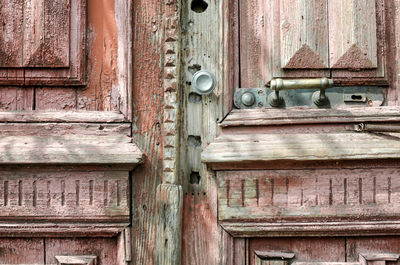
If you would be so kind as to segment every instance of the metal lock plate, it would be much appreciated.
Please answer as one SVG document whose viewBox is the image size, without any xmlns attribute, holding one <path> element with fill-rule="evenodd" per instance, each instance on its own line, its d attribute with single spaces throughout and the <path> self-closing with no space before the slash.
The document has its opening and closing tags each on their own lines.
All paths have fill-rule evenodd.
<svg viewBox="0 0 400 265">
<path fill-rule="evenodd" d="M 316 106 L 313 100 L 313 95 L 318 89 L 286 90 L 282 90 L 278 93 L 283 100 L 283 105 L 279 108 L 284 108 L 300 106 L 307 106 L 311 108 L 337 108 L 349 106 L 380 106 L 385 104 L 386 88 L 382 88 L 374 86 L 356 86 L 352 87 L 333 87 L 326 90 L 327 104 L 321 107 Z M 268 95 L 276 92 L 268 88 L 236 88 L 234 95 L 234 105 L 240 109 L 265 108 L 273 108 L 268 102 Z M 252 96 L 255 100 L 248 100 Z"/>
</svg>

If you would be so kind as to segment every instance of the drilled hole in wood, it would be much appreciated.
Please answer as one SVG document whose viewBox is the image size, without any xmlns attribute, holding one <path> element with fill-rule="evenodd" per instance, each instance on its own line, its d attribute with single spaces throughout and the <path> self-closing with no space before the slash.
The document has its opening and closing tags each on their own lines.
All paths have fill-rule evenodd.
<svg viewBox="0 0 400 265">
<path fill-rule="evenodd" d="M 191 172 L 190 177 L 190 184 L 199 184 L 201 179 L 201 177 L 199 173 L 200 172 Z"/>
<path fill-rule="evenodd" d="M 200 94 L 193 92 L 191 92 L 188 97 L 189 102 L 194 103 L 201 103 L 202 97 Z"/>
<path fill-rule="evenodd" d="M 188 138 L 188 146 L 195 147 L 200 147 L 201 145 L 201 136 L 189 135 Z"/>
<path fill-rule="evenodd" d="M 193 0 L 191 4 L 191 10 L 197 13 L 203 13 L 208 7 L 208 3 L 203 0 Z"/>
</svg>

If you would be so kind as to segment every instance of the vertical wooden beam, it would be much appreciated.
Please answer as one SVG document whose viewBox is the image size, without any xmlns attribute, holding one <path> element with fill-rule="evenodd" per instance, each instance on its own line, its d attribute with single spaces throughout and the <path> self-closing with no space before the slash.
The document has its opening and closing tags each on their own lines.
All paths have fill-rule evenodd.
<svg viewBox="0 0 400 265">
<path fill-rule="evenodd" d="M 157 223 L 156 214 L 156 190 L 161 181 L 161 176 L 163 172 L 162 159 L 163 159 L 162 150 L 161 123 L 163 119 L 163 70 L 161 66 L 162 58 L 163 32 L 162 28 L 165 2 L 156 0 L 134 0 L 133 5 L 133 19 L 134 23 L 133 44 L 133 118 L 132 130 L 134 141 L 145 154 L 146 158 L 143 166 L 138 167 L 133 173 L 132 198 L 134 206 L 132 210 L 132 264 L 155 264 L 156 234 Z"/>
<path fill-rule="evenodd" d="M 162 184 L 157 187 L 157 215 L 158 219 L 156 259 L 156 265 L 181 264 L 181 242 L 183 199 L 183 195 L 182 186 L 180 186 L 179 169 L 179 139 L 180 121 L 179 117 L 180 103 L 179 83 L 180 77 L 180 9 L 180 0 L 166 0 L 164 10 L 165 17 L 164 26 L 164 33 L 163 68 L 164 72 L 163 79 L 163 89 L 164 103 L 162 128 L 163 146 L 163 177 Z"/>
</svg>

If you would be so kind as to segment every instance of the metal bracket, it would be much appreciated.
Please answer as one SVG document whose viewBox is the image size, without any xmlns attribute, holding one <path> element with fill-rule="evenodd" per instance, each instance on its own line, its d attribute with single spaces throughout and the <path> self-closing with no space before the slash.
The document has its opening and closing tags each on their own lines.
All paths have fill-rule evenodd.
<svg viewBox="0 0 400 265">
<path fill-rule="evenodd" d="M 279 93 L 269 87 L 259 88 L 239 88 L 235 89 L 234 98 L 234 105 L 239 109 L 266 108 L 284 108 L 289 107 L 304 106 L 312 108 L 336 108 L 352 106 L 381 106 L 385 104 L 386 88 L 382 88 L 374 86 L 356 86 L 352 87 L 333 87 L 324 91 L 326 100 L 322 106 L 315 103 L 320 97 L 321 89 L 303 89 L 299 90 L 295 89 L 289 90 L 279 90 Z M 271 98 L 282 102 L 275 104 Z"/>
</svg>

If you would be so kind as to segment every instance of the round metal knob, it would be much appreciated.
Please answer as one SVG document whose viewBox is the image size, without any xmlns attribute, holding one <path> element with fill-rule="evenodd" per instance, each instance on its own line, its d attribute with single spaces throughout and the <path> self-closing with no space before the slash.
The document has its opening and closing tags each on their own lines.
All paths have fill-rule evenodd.
<svg viewBox="0 0 400 265">
<path fill-rule="evenodd" d="M 216 78 L 214 74 L 208 71 L 202 70 L 197 72 L 193 75 L 191 84 L 193 88 L 198 94 L 206 95 L 210 94 L 215 88 L 216 86 Z"/>
<path fill-rule="evenodd" d="M 241 100 L 244 105 L 250 107 L 248 106 L 252 106 L 255 102 L 255 96 L 251 93 L 247 92 L 242 95 Z"/>
</svg>

